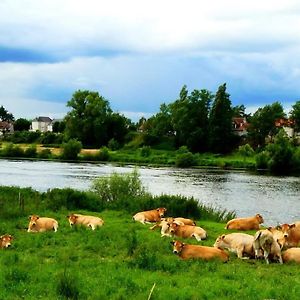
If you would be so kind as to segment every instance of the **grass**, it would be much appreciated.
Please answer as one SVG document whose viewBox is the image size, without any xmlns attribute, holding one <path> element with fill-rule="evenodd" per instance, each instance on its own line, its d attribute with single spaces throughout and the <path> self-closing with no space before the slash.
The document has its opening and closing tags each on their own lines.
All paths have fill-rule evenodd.
<svg viewBox="0 0 300 300">
<path fill-rule="evenodd" d="M 55 217 L 59 223 L 58 233 L 49 232 L 43 233 L 26 233 L 28 222 L 25 216 L 18 216 L 7 219 L 1 219 L 1 234 L 7 232 L 15 237 L 12 249 L 0 251 L 0 299 L 147 299 L 151 289 L 155 285 L 151 299 L 294 299 L 299 299 L 299 286 L 300 282 L 299 265 L 291 264 L 284 265 L 274 264 L 266 265 L 264 261 L 240 260 L 233 255 L 228 263 L 213 261 L 208 262 L 197 260 L 183 261 L 173 254 L 170 243 L 171 238 L 161 238 L 159 231 L 150 231 L 149 226 L 132 222 L 131 214 L 121 211 L 103 211 L 99 213 L 84 211 L 79 212 L 103 217 L 106 225 L 94 231 L 83 228 L 70 228 L 66 216 L 69 212 L 65 210 L 55 211 L 38 211 L 39 215 Z M 225 232 L 224 224 L 210 221 L 196 220 L 198 225 L 206 229 L 208 233 L 208 239 L 200 244 L 211 246 L 218 235 Z M 199 244 L 196 240 L 188 238 L 187 243 Z"/>
</svg>

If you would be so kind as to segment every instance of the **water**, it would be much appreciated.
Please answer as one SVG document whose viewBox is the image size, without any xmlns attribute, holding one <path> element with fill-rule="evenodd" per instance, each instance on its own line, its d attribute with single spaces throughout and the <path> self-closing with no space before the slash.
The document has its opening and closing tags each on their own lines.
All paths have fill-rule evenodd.
<svg viewBox="0 0 300 300">
<path fill-rule="evenodd" d="M 266 225 L 276 225 L 280 223 L 300 220 L 300 177 L 278 177 L 254 174 L 242 171 L 232 171 L 209 169 L 185 169 L 140 167 L 139 170 L 143 184 L 145 185 L 149 192 L 156 195 L 165 194 L 192 196 L 205 204 L 212 205 L 219 208 L 236 211 L 237 215 L 242 217 L 262 213 Z M 0 160 L 0 185 L 11 185 L 23 187 L 31 187 L 39 191 L 46 191 L 47 189 L 69 187 L 76 189 L 85 190 L 90 188 L 92 180 L 99 176 L 109 176 L 112 172 L 127 173 L 133 170 L 133 166 L 121 167 L 109 164 L 75 163 L 68 163 L 41 161 Z"/>
</svg>

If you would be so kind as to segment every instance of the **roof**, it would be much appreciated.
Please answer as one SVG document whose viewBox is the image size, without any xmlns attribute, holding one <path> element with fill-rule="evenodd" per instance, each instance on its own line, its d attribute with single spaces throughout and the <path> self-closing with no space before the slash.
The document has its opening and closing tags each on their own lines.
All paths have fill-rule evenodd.
<svg viewBox="0 0 300 300">
<path fill-rule="evenodd" d="M 7 130 L 10 129 L 11 125 L 11 124 L 5 121 L 0 121 L 0 127 L 1 131 L 3 129 Z"/>
<path fill-rule="evenodd" d="M 281 119 L 276 119 L 275 122 L 275 126 L 278 127 L 291 127 L 295 125 L 295 121 L 291 119 L 279 118 Z"/>
<path fill-rule="evenodd" d="M 52 121 L 52 119 L 48 117 L 41 116 L 36 118 L 32 121 L 42 122 L 49 123 L 53 122 Z"/>
<path fill-rule="evenodd" d="M 238 131 L 242 131 L 247 130 L 248 126 L 249 128 L 249 123 L 247 122 L 245 118 L 241 117 L 235 117 L 232 119 L 234 130 Z"/>
</svg>

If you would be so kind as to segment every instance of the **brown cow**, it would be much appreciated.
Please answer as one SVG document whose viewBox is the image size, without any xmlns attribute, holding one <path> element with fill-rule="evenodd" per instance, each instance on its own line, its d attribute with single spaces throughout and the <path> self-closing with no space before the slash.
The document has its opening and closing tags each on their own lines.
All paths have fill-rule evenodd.
<svg viewBox="0 0 300 300">
<path fill-rule="evenodd" d="M 278 259 L 281 264 L 282 264 L 281 248 L 277 241 L 275 240 L 271 231 L 267 229 L 263 230 L 261 230 L 257 231 L 254 237 L 254 241 L 253 246 L 255 253 L 255 257 L 258 258 L 259 251 L 262 250 L 263 252 L 264 257 L 268 265 L 269 263 L 269 258 L 271 257 L 275 259 L 276 258 Z"/>
<path fill-rule="evenodd" d="M 287 248 L 296 247 L 299 245 L 300 241 L 300 224 L 298 221 L 297 223 L 289 224 L 283 224 L 278 226 L 277 228 L 282 231 L 283 234 L 285 238 L 285 247 Z"/>
<path fill-rule="evenodd" d="M 227 222 L 225 229 L 245 230 L 258 230 L 260 226 L 261 223 L 264 223 L 263 217 L 259 214 L 257 214 L 253 217 L 243 218 L 239 218 L 233 219 Z"/>
<path fill-rule="evenodd" d="M 167 210 L 166 208 L 157 208 L 157 209 L 146 211 L 136 213 L 133 217 L 133 220 L 137 221 L 142 223 L 142 224 L 155 222 L 159 222 L 164 215 Z"/>
<path fill-rule="evenodd" d="M 13 237 L 11 235 L 5 234 L 6 235 L 2 235 L 0 238 L 0 247 L 1 249 L 5 248 L 9 248 L 11 245 L 11 241 L 12 243 Z"/>
<path fill-rule="evenodd" d="M 173 253 L 178 254 L 181 259 L 195 259 L 193 258 L 201 259 L 205 260 L 220 259 L 225 262 L 227 262 L 229 258 L 229 255 L 223 250 L 217 248 L 205 246 L 186 244 L 179 241 L 174 240 L 174 241 L 170 243 L 173 245 Z"/>
<path fill-rule="evenodd" d="M 46 217 L 40 217 L 36 215 L 33 215 L 29 217 L 29 221 L 30 220 L 28 227 L 28 232 L 41 232 L 53 230 L 56 232 L 58 228 L 58 223 L 55 219 Z"/>
<path fill-rule="evenodd" d="M 175 236 L 183 238 L 188 238 L 195 237 L 197 241 L 200 241 L 207 238 L 207 234 L 205 230 L 202 228 L 197 226 L 185 225 L 177 225 L 179 224 L 173 222 L 170 226 L 168 232 L 169 233 L 173 236 Z"/>
<path fill-rule="evenodd" d="M 285 251 L 284 252 L 282 256 L 284 263 L 293 261 L 297 263 L 300 263 L 300 248 L 292 247 L 294 248 L 290 248 Z"/>
<path fill-rule="evenodd" d="M 226 235 L 224 234 L 218 237 L 214 243 L 214 247 L 222 249 L 226 249 L 232 252 L 237 254 L 238 258 L 243 259 L 249 258 L 250 257 L 254 257 L 254 251 L 253 247 L 254 237 L 251 235 L 243 233 L 232 233 Z"/>
<path fill-rule="evenodd" d="M 78 214 L 72 214 L 66 217 L 68 218 L 71 227 L 76 224 L 77 225 L 83 225 L 87 227 L 89 227 L 93 230 L 94 230 L 98 227 L 102 226 L 104 223 L 104 222 L 101 218 L 93 216 L 84 215 Z"/>
</svg>

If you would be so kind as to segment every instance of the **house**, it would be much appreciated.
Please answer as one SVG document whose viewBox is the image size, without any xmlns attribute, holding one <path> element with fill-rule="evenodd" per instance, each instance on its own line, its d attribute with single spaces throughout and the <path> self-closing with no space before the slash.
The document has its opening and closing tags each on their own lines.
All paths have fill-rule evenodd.
<svg viewBox="0 0 300 300">
<path fill-rule="evenodd" d="M 239 136 L 246 136 L 248 132 L 247 131 L 248 126 L 249 128 L 249 124 L 246 120 L 246 118 L 242 117 L 234 117 L 232 120 L 233 130 L 234 134 L 238 135 Z"/>
<path fill-rule="evenodd" d="M 49 131 L 52 132 L 53 128 L 52 130 L 53 121 L 51 118 L 47 117 L 40 116 L 40 117 L 35 118 L 32 122 L 31 126 L 30 131 L 36 131 L 45 132 Z"/>
<path fill-rule="evenodd" d="M 13 133 L 14 131 L 14 129 L 13 124 L 6 121 L 0 121 L 0 136 L 7 132 L 9 133 Z"/>
<path fill-rule="evenodd" d="M 296 136 L 296 133 L 294 129 L 295 121 L 291 119 L 280 118 L 275 120 L 275 127 L 278 128 L 283 128 L 283 129 L 286 133 L 289 138 L 292 138 Z"/>
</svg>

